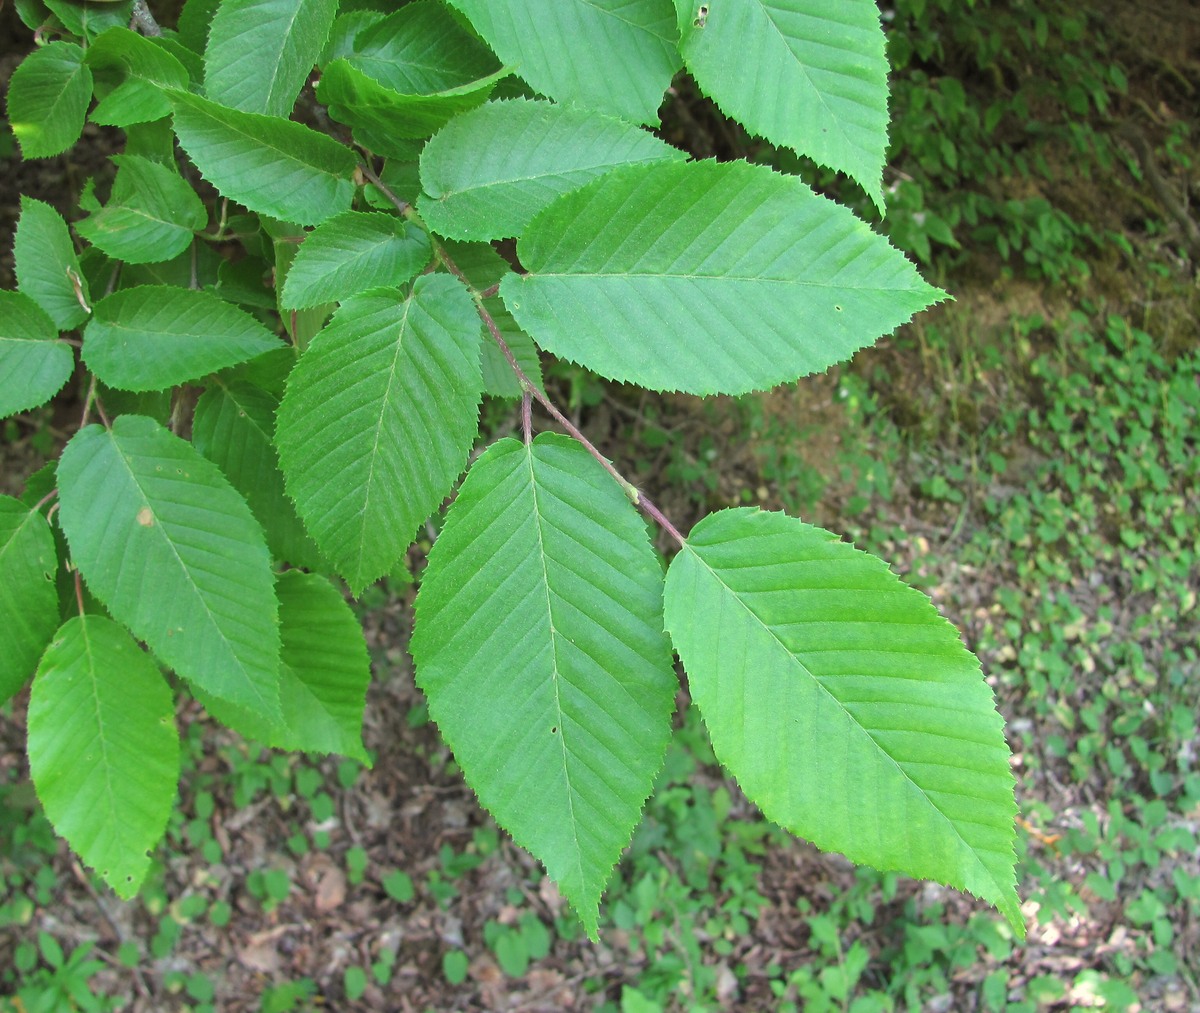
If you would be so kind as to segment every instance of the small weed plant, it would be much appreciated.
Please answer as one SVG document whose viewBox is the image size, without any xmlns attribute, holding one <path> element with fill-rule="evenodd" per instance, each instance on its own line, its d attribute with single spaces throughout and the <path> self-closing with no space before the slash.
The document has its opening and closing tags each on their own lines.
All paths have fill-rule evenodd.
<svg viewBox="0 0 1200 1013">
<path fill-rule="evenodd" d="M 23 497 L 0 499 L 0 699 L 29 689 L 28 756 L 35 789 L 53 826 L 120 896 L 136 893 L 168 824 L 180 768 L 174 674 L 211 714 L 248 738 L 282 748 L 371 760 L 360 739 L 369 657 L 342 588 L 356 595 L 401 567 L 410 543 L 461 481 L 421 575 L 411 644 L 418 684 L 466 779 L 503 828 L 541 861 L 594 937 L 602 890 L 639 820 L 670 741 L 679 656 L 717 757 L 771 821 L 853 861 L 945 882 L 989 901 L 1022 933 L 1014 879 L 1014 793 L 1002 723 L 976 660 L 928 600 L 875 557 L 789 515 L 743 508 L 711 513 L 685 535 L 592 444 L 544 391 L 541 354 L 647 389 L 709 395 L 763 390 L 840 362 L 943 297 L 881 235 L 794 176 L 749 162 L 691 161 L 647 129 L 681 67 L 724 112 L 756 134 L 850 177 L 883 209 L 889 70 L 873 1 L 747 3 L 417 0 L 389 13 L 335 0 L 187 0 L 175 28 L 165 31 L 141 2 L 95 6 L 30 1 L 18 7 L 40 43 L 12 75 L 7 116 L 25 159 L 68 151 L 88 119 L 125 132 L 110 183 L 88 181 L 72 224 L 46 203 L 24 197 L 15 242 L 17 290 L 0 292 L 0 417 L 36 412 L 58 395 L 78 419 L 57 461 L 29 477 Z M 511 974 L 546 948 L 537 927 L 491 926 L 486 941 Z M 478 447 L 482 398 L 516 399 L 521 431 Z M 286 874 L 261 869 L 251 893 L 269 909 L 292 889 Z M 673 544 L 669 567 L 655 553 L 647 521 Z M 532 431 L 535 400 L 564 433 Z"/>
</svg>

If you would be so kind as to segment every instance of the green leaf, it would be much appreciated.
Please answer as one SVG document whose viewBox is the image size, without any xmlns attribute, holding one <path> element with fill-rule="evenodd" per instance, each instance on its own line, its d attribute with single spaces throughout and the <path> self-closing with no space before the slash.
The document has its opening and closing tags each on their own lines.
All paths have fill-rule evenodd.
<svg viewBox="0 0 1200 1013">
<path fill-rule="evenodd" d="M 163 837 L 178 781 L 180 758 L 172 694 L 155 663 L 121 627 L 103 616 L 87 615 L 69 619 L 58 631 L 42 659 L 31 689 L 28 716 L 28 755 L 33 783 L 52 825 L 86 863 L 97 871 L 119 896 L 130 900 L 137 892 L 151 866 L 147 852 Z"/>
<path fill-rule="evenodd" d="M 221 0 L 184 0 L 177 24 L 177 36 L 181 44 L 197 54 L 202 54 L 206 47 L 209 29 Z"/>
<path fill-rule="evenodd" d="M 56 476 L 57 460 L 50 460 L 26 478 L 24 488 L 20 496 L 20 502 L 31 508 L 37 506 L 42 499 L 49 496 L 56 488 Z"/>
<path fill-rule="evenodd" d="M 285 308 L 304 308 L 341 300 L 375 287 L 396 287 L 411 280 L 430 260 L 431 250 L 427 234 L 416 226 L 391 214 L 350 211 L 332 218 L 311 233 L 300 248 L 288 272 L 280 300 Z"/>
<path fill-rule="evenodd" d="M 213 382 L 223 384 L 247 384 L 268 393 L 276 401 L 282 398 L 287 377 L 295 365 L 299 355 L 293 346 L 284 345 L 269 352 L 223 372 L 214 378 Z M 275 408 L 271 408 L 274 415 Z"/>
<path fill-rule="evenodd" d="M 211 291 L 224 300 L 245 307 L 275 311 L 278 301 L 274 289 L 274 266 L 263 258 L 250 254 L 236 261 L 222 261 L 218 267 L 218 281 Z"/>
<path fill-rule="evenodd" d="M 361 734 L 366 692 L 370 681 L 370 664 L 360 624 L 339 592 L 324 578 L 292 569 L 277 576 L 281 638 L 280 689 L 284 726 L 273 725 L 258 713 L 215 701 L 204 701 L 216 717 L 245 736 L 281 749 L 345 755 L 370 765 L 371 760 L 362 743 Z"/>
<path fill-rule="evenodd" d="M 402 94 L 431 95 L 460 88 L 492 75 L 501 69 L 495 55 L 473 35 L 440 3 L 433 0 L 418 0 L 364 29 L 355 38 L 351 63 L 378 82 Z"/>
<path fill-rule="evenodd" d="M 191 244 L 194 234 L 207 224 L 208 214 L 198 195 L 173 169 L 141 157 L 130 155 L 116 155 L 110 160 L 119 167 L 110 198 L 104 207 L 76 224 L 76 231 L 108 256 L 134 264 L 168 261 L 181 254 Z"/>
<path fill-rule="evenodd" d="M 204 73 L 203 57 L 182 42 L 179 36 L 175 34 L 166 34 L 148 39 L 154 45 L 173 56 L 187 71 L 189 89 L 198 89 L 203 79 Z"/>
<path fill-rule="evenodd" d="M 181 410 L 175 403 L 175 390 L 169 389 L 141 392 L 132 392 L 109 387 L 98 380 L 94 393 L 110 418 L 125 414 L 141 415 L 152 418 L 164 426 L 170 427 L 173 407 L 177 413 Z"/>
<path fill-rule="evenodd" d="M 170 117 L 164 117 L 150 122 L 134 124 L 125 129 L 125 141 L 124 154 L 137 156 L 174 169 L 176 168 L 176 141 Z"/>
<path fill-rule="evenodd" d="M 370 149 L 394 157 L 403 157 L 403 146 L 397 139 L 426 137 L 452 117 L 483 102 L 498 80 L 507 75 L 492 53 L 462 26 L 440 3 L 420 0 L 358 30 L 348 52 L 326 64 L 316 93 L 335 119 L 353 126 L 356 140 Z"/>
<path fill-rule="evenodd" d="M 381 10 L 361 9 L 340 13 L 336 16 L 324 49 L 318 61 L 322 68 L 334 60 L 340 58 L 349 58 L 354 55 L 357 38 L 366 29 L 383 21 L 386 16 Z"/>
<path fill-rule="evenodd" d="M 621 168 L 557 200 L 535 218 L 518 244 L 518 258 L 529 274 L 507 276 L 500 291 L 516 320 L 544 348 L 611 378 L 661 390 L 736 394 L 770 387 L 842 361 L 945 295 L 923 281 L 903 256 L 846 209 L 815 194 L 799 180 L 753 164 L 708 162 Z"/>
<path fill-rule="evenodd" d="M 418 684 L 427 695 L 431 713 L 480 800 L 515 840 L 542 861 L 595 939 L 600 895 L 640 816 L 669 741 L 675 688 L 670 646 L 662 631 L 662 572 L 640 517 L 617 485 L 581 446 L 561 435 L 542 434 L 529 447 L 509 438 L 492 445 L 473 465 L 433 547 L 417 599 L 412 648 Z"/>
<path fill-rule="evenodd" d="M 122 0 L 116 3 L 80 3 L 69 0 L 44 0 L 46 6 L 59 20 L 71 35 L 93 39 L 108 28 L 116 26 L 128 26 L 130 19 L 131 0 Z"/>
<path fill-rule="evenodd" d="M 202 173 L 222 194 L 256 212 L 304 225 L 315 225 L 349 208 L 354 192 L 355 157 L 349 149 L 307 126 L 279 118 L 234 110 L 180 91 L 171 94 L 175 111 L 174 126 L 181 145 Z"/>
<path fill-rule="evenodd" d="M 176 56 L 154 42 L 125 27 L 114 27 L 101 34 L 88 49 L 85 62 L 93 72 L 99 100 L 91 115 L 93 122 L 124 127 L 158 120 L 170 115 L 172 108 L 166 90 L 187 88 L 189 80 L 188 71 Z"/>
<path fill-rule="evenodd" d="M 54 580 L 57 556 L 51 529 L 43 516 L 20 501 L 7 496 L 0 496 L 0 704 L 14 695 L 32 674 L 59 621 L 58 596 Z"/>
<path fill-rule="evenodd" d="M 421 156 L 421 180 L 425 194 L 418 205 L 424 221 L 439 234 L 461 239 L 488 240 L 521 235 L 532 218 L 555 199 L 615 167 L 635 163 L 684 160 L 687 155 L 633 125 L 583 109 L 562 107 L 544 101 L 515 100 L 487 104 L 452 120 L 425 147 Z"/>
<path fill-rule="evenodd" d="M 121 389 L 137 391 L 162 389 L 190 381 L 280 347 L 282 342 L 251 315 L 208 292 L 167 286 L 150 285 L 120 290 L 102 299 L 94 308 L 93 317 L 84 331 L 83 358 L 89 369 L 105 384 Z"/>
<path fill-rule="evenodd" d="M 838 540 L 835 535 L 780 514 L 738 508 L 710 515 L 697 524 L 666 575 L 666 622 L 688 676 L 691 695 L 703 714 L 717 756 L 768 818 L 819 846 L 882 870 L 897 870 L 964 889 L 999 907 L 1018 933 L 1024 932 L 1014 881 L 1015 802 L 1003 724 L 977 662 L 925 596 L 900 582 L 882 561 Z"/>
<path fill-rule="evenodd" d="M 410 543 L 419 525 L 437 508 L 462 469 L 477 432 L 481 382 L 479 362 L 480 320 L 464 287 L 446 274 L 419 277 L 408 298 L 396 291 L 374 290 L 347 300 L 311 344 L 291 374 L 278 417 L 277 442 L 288 491 L 315 542 L 356 592 L 391 569 Z"/>
<path fill-rule="evenodd" d="M 485 0 L 450 0 L 469 20 L 505 64 L 511 65 L 533 88 L 559 102 L 611 113 L 638 123 L 658 122 L 658 109 L 680 61 L 676 46 L 678 35 L 671 0 L 510 0 L 506 4 Z"/>
<path fill-rule="evenodd" d="M 270 562 L 262 532 L 245 502 L 212 463 L 152 419 L 134 415 L 116 417 L 111 431 L 93 424 L 77 432 L 64 449 L 59 465 L 60 517 L 74 562 L 92 590 L 112 614 L 179 674 L 206 692 L 279 720 L 277 605 Z"/>
<path fill-rule="evenodd" d="M 511 270 L 511 266 L 487 243 L 465 243 L 450 240 L 443 244 L 454 262 L 478 293 L 497 285 Z M 483 307 L 488 311 L 510 350 L 526 375 L 540 390 L 544 386 L 538 351 L 532 340 L 516 323 L 499 297 L 493 296 L 482 300 Z M 510 398 L 520 397 L 523 393 L 518 378 L 491 335 L 485 333 L 482 348 L 481 364 L 485 393 L 492 396 Z"/>
<path fill-rule="evenodd" d="M 364 145 L 390 157 L 401 157 L 403 148 L 396 139 L 423 138 L 438 129 L 454 116 L 473 108 L 486 100 L 496 84 L 507 72 L 502 70 L 452 89 L 432 94 L 404 94 L 379 82 L 347 60 L 339 58 L 328 65 L 316 89 L 318 98 L 327 105 L 333 118 L 352 127 L 356 134 L 365 130 Z"/>
<path fill-rule="evenodd" d="M 49 157 L 64 152 L 79 139 L 92 93 L 93 82 L 91 72 L 83 62 L 83 49 L 71 43 L 55 41 L 29 54 L 13 72 L 8 88 L 7 111 L 10 127 L 20 144 L 23 157 L 27 159 Z"/>
<path fill-rule="evenodd" d="M 65 222 L 54 208 L 38 200 L 22 195 L 21 212 L 15 235 L 14 248 L 15 271 L 20 291 L 31 298 L 50 316 L 58 330 L 72 330 L 88 318 L 85 305 L 89 300 L 89 292 Z"/>
<path fill-rule="evenodd" d="M 337 0 L 226 0 L 217 7 L 212 20 L 205 55 L 205 94 L 213 101 L 248 112 L 287 117 L 323 49 L 336 12 Z"/>
<path fill-rule="evenodd" d="M 240 382 L 224 382 L 219 378 L 198 400 L 193 421 L 192 440 L 197 450 L 220 467 L 233 486 L 241 493 L 262 526 L 272 555 L 295 565 L 319 567 L 320 555 L 301 524 L 291 500 L 285 495 L 283 478 L 274 444 L 275 414 L 278 407 L 278 398 L 259 388 Z"/>
<path fill-rule="evenodd" d="M 704 92 L 726 113 L 769 141 L 812 157 L 815 161 L 850 175 L 863 186 L 883 214 L 882 174 L 888 141 L 888 65 L 879 9 L 874 0 L 854 0 L 833 4 L 823 0 L 751 0 L 735 3 L 709 3 L 701 25 L 699 0 L 676 0 L 682 38 L 680 48 L 688 69 Z"/>
<path fill-rule="evenodd" d="M 25 294 L 0 290 L 0 419 L 30 409 L 46 402 L 63 387 L 74 369 L 74 357 L 70 346 L 58 339 L 58 331 L 54 323 L 38 305 Z"/>
<path fill-rule="evenodd" d="M 273 263 L 273 273 L 270 282 L 278 313 L 289 337 L 294 351 L 297 355 L 307 347 L 311 339 L 324 324 L 335 307 L 331 304 L 322 304 L 306 309 L 289 311 L 282 304 L 282 291 L 302 243 L 310 233 L 307 229 L 292 223 L 261 217 L 260 222 L 265 239 L 269 240 Z"/>
</svg>

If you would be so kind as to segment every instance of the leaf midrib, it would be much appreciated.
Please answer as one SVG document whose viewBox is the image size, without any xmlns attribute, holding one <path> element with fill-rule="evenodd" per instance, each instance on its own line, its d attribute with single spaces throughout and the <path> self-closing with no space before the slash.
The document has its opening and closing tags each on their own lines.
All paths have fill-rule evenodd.
<svg viewBox="0 0 1200 1013">
<path fill-rule="evenodd" d="M 386 384 L 379 403 L 380 407 L 374 423 L 374 438 L 372 443 L 362 500 L 361 522 L 358 527 L 357 567 L 361 572 L 367 553 L 367 536 L 370 525 L 369 516 L 373 485 L 380 453 L 385 416 L 392 412 L 391 391 L 396 381 L 398 364 L 403 355 L 405 338 L 409 328 L 409 317 L 415 301 L 416 291 L 416 285 L 413 291 L 404 301 L 403 310 L 398 327 L 391 364 L 387 374 Z"/>
<path fill-rule="evenodd" d="M 522 446 L 526 457 L 531 496 L 533 500 L 533 522 L 537 538 L 538 555 L 546 597 L 546 605 L 551 641 L 551 651 L 554 667 L 552 678 L 554 701 L 565 783 L 571 836 L 573 841 L 576 872 L 581 889 L 586 886 L 587 880 L 583 866 L 582 849 L 578 833 L 578 822 L 574 810 L 574 790 L 571 783 L 566 731 L 560 694 L 559 635 L 554 622 L 554 613 L 550 590 L 550 579 L 546 563 L 547 555 L 542 530 L 542 514 L 534 465 L 535 461 L 532 444 Z"/>
<path fill-rule="evenodd" d="M 439 204 L 449 199 L 501 186 L 511 186 L 522 183 L 547 179 L 562 178 L 569 182 L 574 182 L 570 177 L 606 170 L 657 162 L 674 160 L 669 153 L 630 160 L 623 160 L 618 162 L 600 161 L 583 165 L 575 164 L 563 169 L 535 173 L 523 176 L 503 177 L 494 177 L 482 182 L 451 190 L 443 189 L 440 196 L 432 198 Z"/>
<path fill-rule="evenodd" d="M 108 741 L 103 730 L 103 709 L 101 704 L 96 675 L 98 666 L 95 661 L 91 638 L 88 634 L 86 616 L 79 616 L 80 635 L 86 657 L 89 687 L 95 710 L 97 734 L 102 753 L 108 812 L 115 818 L 108 821 L 124 842 L 125 836 L 123 831 L 128 825 L 124 818 L 124 810 L 117 802 L 111 775 L 112 765 L 109 761 Z M 128 851 L 128 844 L 121 850 Z"/>
<path fill-rule="evenodd" d="M 518 276 L 522 284 L 541 278 L 548 279 L 647 279 L 692 282 L 696 281 L 717 283 L 730 281 L 747 282 L 852 292 L 920 292 L 920 287 L 906 286 L 891 288 L 882 288 L 875 286 L 841 284 L 815 281 L 795 277 L 783 278 L 721 274 L 683 274 L 671 272 L 654 273 L 629 271 L 621 272 L 544 272 L 530 269 L 528 274 Z M 926 285 L 918 279 L 918 285 Z"/>
</svg>

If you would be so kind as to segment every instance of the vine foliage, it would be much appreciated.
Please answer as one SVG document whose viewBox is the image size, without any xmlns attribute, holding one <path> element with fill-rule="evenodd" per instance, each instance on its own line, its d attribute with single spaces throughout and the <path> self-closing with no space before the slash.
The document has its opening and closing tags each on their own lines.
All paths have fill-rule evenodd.
<svg viewBox="0 0 1200 1013">
<path fill-rule="evenodd" d="M 50 205 L 24 197 L 14 245 L 18 290 L 0 292 L 0 416 L 31 412 L 73 383 L 83 414 L 57 462 L 30 476 L 22 498 L 0 498 L 0 700 L 29 688 L 28 755 L 35 788 L 58 833 L 123 897 L 137 892 L 167 822 L 180 770 L 174 694 L 185 689 L 228 726 L 270 746 L 370 758 L 360 736 L 370 663 L 347 599 L 392 570 L 462 477 L 420 583 L 411 645 L 417 681 L 467 780 L 500 825 L 542 862 L 595 937 L 603 888 L 641 815 L 670 739 L 679 657 L 719 758 L 768 817 L 825 849 L 974 892 L 1023 931 L 1014 884 L 1014 796 L 1002 723 L 976 661 L 931 603 L 874 557 L 791 516 L 740 508 L 711 514 L 685 536 L 568 421 L 544 393 L 538 359 L 547 353 L 623 382 L 702 395 L 762 390 L 843 360 L 943 297 L 881 235 L 792 176 L 749 162 L 692 161 L 646 129 L 681 67 L 720 108 L 754 132 L 853 177 L 882 208 L 888 73 L 877 9 L 872 1 L 512 0 L 415 0 L 389 12 L 333 0 L 188 0 L 175 29 L 162 30 L 142 6 L 27 0 L 17 6 L 41 43 L 13 74 L 7 112 L 25 158 L 56 156 L 78 140 L 86 119 L 125 131 L 110 189 L 88 183 L 70 225 Z M 476 450 L 483 397 L 520 399 L 522 431 Z M 677 543 L 666 570 L 647 533 L 647 518 Z M 533 400 L 567 432 L 532 434 Z M 516 238 L 515 257 L 500 257 L 495 241 Z"/>
</svg>

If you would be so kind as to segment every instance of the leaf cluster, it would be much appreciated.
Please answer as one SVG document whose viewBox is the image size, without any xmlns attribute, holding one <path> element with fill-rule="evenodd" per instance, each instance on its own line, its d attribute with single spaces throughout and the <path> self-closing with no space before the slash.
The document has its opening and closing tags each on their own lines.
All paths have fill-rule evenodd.
<svg viewBox="0 0 1200 1013">
<path fill-rule="evenodd" d="M 701 395 L 761 390 L 842 361 L 941 297 L 883 237 L 793 176 L 743 162 L 690 161 L 646 129 L 681 66 L 721 108 L 753 131 L 855 178 L 882 208 L 888 74 L 877 10 L 870 1 L 751 3 L 417 0 L 390 12 L 325 0 L 189 0 L 174 31 L 117 7 L 109 20 L 23 8 L 48 40 L 14 72 L 8 115 L 25 158 L 53 156 L 77 140 L 86 117 L 126 132 L 108 197 L 85 190 L 74 230 L 49 206 L 24 198 L 15 247 L 19 291 L 0 293 L 0 415 L 30 411 L 80 377 L 83 418 L 55 465 L 31 479 L 23 498 L 0 500 L 0 603 L 6 639 L 0 689 L 10 696 L 31 676 L 28 749 L 35 786 L 55 829 L 123 896 L 138 889 L 171 807 L 179 765 L 170 669 L 221 722 L 272 746 L 369 758 L 360 739 L 369 663 L 341 583 L 356 595 L 395 567 L 465 473 L 421 578 L 411 647 L 419 686 L 471 785 L 505 830 L 540 859 L 595 936 L 600 895 L 650 792 L 670 738 L 679 657 L 719 758 L 773 821 L 851 859 L 947 882 L 996 904 L 1020 932 L 1013 878 L 1013 789 L 1001 721 L 976 662 L 931 604 L 875 558 L 793 517 L 741 509 L 710 515 L 686 537 L 565 418 L 541 387 L 542 355 L 576 362 L 609 379 Z M 485 396 L 520 399 L 522 432 L 475 451 Z M 646 532 L 649 517 L 679 544 L 666 571 Z M 534 399 L 567 432 L 532 435 Z M 315 66 L 315 103 L 301 96 Z"/>
</svg>

